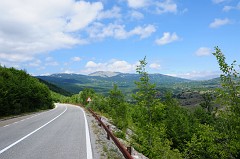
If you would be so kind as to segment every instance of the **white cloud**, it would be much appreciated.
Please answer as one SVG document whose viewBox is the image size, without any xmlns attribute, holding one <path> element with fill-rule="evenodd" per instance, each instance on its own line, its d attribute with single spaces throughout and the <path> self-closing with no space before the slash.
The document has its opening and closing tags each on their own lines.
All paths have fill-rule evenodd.
<svg viewBox="0 0 240 159">
<path fill-rule="evenodd" d="M 228 1 L 229 0 L 212 0 L 213 2 L 213 3 L 217 4 Z"/>
<path fill-rule="evenodd" d="M 158 63 L 151 63 L 149 66 L 150 68 L 155 69 L 160 69 L 161 67 L 162 66 Z"/>
<path fill-rule="evenodd" d="M 71 60 L 76 62 L 81 61 L 81 58 L 79 57 L 73 57 Z"/>
<path fill-rule="evenodd" d="M 163 35 L 164 36 L 160 38 L 155 40 L 156 44 L 161 45 L 165 45 L 169 43 L 171 43 L 180 39 L 176 33 L 175 32 L 171 34 L 170 32 L 164 32 Z"/>
<path fill-rule="evenodd" d="M 238 6 L 224 6 L 223 11 L 227 12 L 231 10 L 240 10 L 240 2 L 236 5 Z"/>
<path fill-rule="evenodd" d="M 58 66 L 60 64 L 58 62 L 54 61 L 50 62 L 48 62 L 44 65 L 47 66 Z"/>
<path fill-rule="evenodd" d="M 176 13 L 177 11 L 177 4 L 175 3 L 171 0 L 166 0 L 162 2 L 156 2 L 157 9 L 156 7 L 157 14 L 161 14 L 169 12 L 172 13 Z"/>
<path fill-rule="evenodd" d="M 194 71 L 190 72 L 183 73 L 173 74 L 166 74 L 170 76 L 183 78 L 187 79 L 196 80 L 206 80 L 215 78 L 220 76 L 221 73 L 218 71 Z"/>
<path fill-rule="evenodd" d="M 63 72 L 67 74 L 76 73 L 74 71 L 67 69 L 63 71 Z"/>
<path fill-rule="evenodd" d="M 210 23 L 209 27 L 212 28 L 217 28 L 224 25 L 230 24 L 232 22 L 227 18 L 223 19 L 219 19 L 218 18 L 214 19 L 215 20 L 211 23 Z"/>
<path fill-rule="evenodd" d="M 60 64 L 54 60 L 53 57 L 48 57 L 46 58 L 45 59 L 45 66 L 57 66 Z"/>
<path fill-rule="evenodd" d="M 227 12 L 235 8 L 232 6 L 224 6 L 223 11 Z"/>
<path fill-rule="evenodd" d="M 30 63 L 29 62 L 29 66 L 35 67 L 39 67 L 41 64 L 42 63 L 41 60 L 36 60 L 34 61 Z"/>
<path fill-rule="evenodd" d="M 5 53 L 1 52 L 3 53 L 0 52 L 0 59 L 1 61 L 16 62 L 23 62 L 30 61 L 34 59 L 31 54 L 24 54 L 24 55 L 16 53 Z"/>
<path fill-rule="evenodd" d="M 197 56 L 207 56 L 211 54 L 211 49 L 206 47 L 202 47 L 198 49 L 195 53 Z"/>
<path fill-rule="evenodd" d="M 135 11 L 131 11 L 130 14 L 130 15 L 132 19 L 136 19 L 139 20 L 144 18 L 144 15 L 140 12 L 133 10 Z"/>
<path fill-rule="evenodd" d="M 142 8 L 147 6 L 148 4 L 149 6 L 149 0 L 127 0 L 128 4 L 129 7 L 137 9 L 135 8 Z"/>
<path fill-rule="evenodd" d="M 92 61 L 88 61 L 86 65 L 84 66 L 87 68 L 95 68 L 100 67 L 105 65 L 101 63 L 98 63 L 98 64 Z"/>
<path fill-rule="evenodd" d="M 49 61 L 48 62 L 53 60 L 53 58 L 52 57 L 49 57 L 45 58 L 45 61 Z"/>
<path fill-rule="evenodd" d="M 0 8 L 1 12 L 0 17 L 0 60 L 13 61 L 17 61 L 22 62 L 32 60 L 36 54 L 62 48 L 67 48 L 77 44 L 87 43 L 86 41 L 74 36 L 73 32 L 77 32 L 87 26 L 95 20 L 98 14 L 103 9 L 102 2 L 94 2 L 92 3 L 84 1 L 64 0 L 43 0 L 39 1 L 25 0 L 24 2 L 17 0 L 12 0 L 10 1 L 0 1 Z"/>
<path fill-rule="evenodd" d="M 136 65 L 137 64 L 131 64 L 123 60 L 118 60 L 112 59 L 114 60 L 111 60 L 105 63 L 97 63 L 93 61 L 88 61 L 85 66 L 86 69 L 82 72 L 86 73 L 90 73 L 98 71 L 103 71 L 120 72 L 127 73 L 135 71 Z"/>
<path fill-rule="evenodd" d="M 127 36 L 138 35 L 139 35 L 141 39 L 146 38 L 150 36 L 152 36 L 150 35 L 156 31 L 156 29 L 154 25 L 147 25 L 146 27 L 142 27 L 140 26 L 136 27 L 128 33 L 129 35 Z"/>
<path fill-rule="evenodd" d="M 129 7 L 131 8 L 138 9 L 142 8 L 146 8 L 151 12 L 158 14 L 169 13 L 176 13 L 177 11 L 177 4 L 172 0 L 164 0 L 160 1 L 148 0 L 127 0 L 128 4 Z"/>
<path fill-rule="evenodd" d="M 88 32 L 91 39 L 103 39 L 108 37 L 112 37 L 116 39 L 125 39 L 132 36 L 136 35 L 140 36 L 141 39 L 149 37 L 153 33 L 157 30 L 156 29 L 155 26 L 151 25 L 148 25 L 144 27 L 140 26 L 138 26 L 133 29 L 129 31 L 126 31 L 124 25 L 116 24 L 112 24 L 112 23 L 108 25 L 107 26 L 101 23 L 96 23 L 88 29 Z"/>
<path fill-rule="evenodd" d="M 121 18 L 122 16 L 120 12 L 121 12 L 121 8 L 114 6 L 111 10 L 103 11 L 98 14 L 97 18 L 98 20 L 105 19 L 117 18 Z"/>
</svg>

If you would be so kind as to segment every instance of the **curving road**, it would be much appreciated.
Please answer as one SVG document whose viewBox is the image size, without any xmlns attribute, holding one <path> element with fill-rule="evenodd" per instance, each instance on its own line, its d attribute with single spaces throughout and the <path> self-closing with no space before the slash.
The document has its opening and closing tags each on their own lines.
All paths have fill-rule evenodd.
<svg viewBox="0 0 240 159">
<path fill-rule="evenodd" d="M 34 115 L 26 119 L 21 120 L 7 125 L 1 124 L 0 131 L 0 158 L 3 159 L 92 159 L 92 152 L 89 135 L 88 126 L 86 119 L 85 114 L 81 108 L 76 106 L 63 104 L 57 104 L 56 108 L 50 111 L 45 112 Z"/>
</svg>

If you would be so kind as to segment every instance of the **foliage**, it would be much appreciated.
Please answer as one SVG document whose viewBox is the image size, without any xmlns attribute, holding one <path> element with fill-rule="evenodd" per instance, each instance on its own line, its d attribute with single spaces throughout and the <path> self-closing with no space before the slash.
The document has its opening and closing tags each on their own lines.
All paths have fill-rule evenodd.
<svg viewBox="0 0 240 159">
<path fill-rule="evenodd" d="M 215 55 L 219 65 L 220 69 L 221 70 L 223 74 L 221 74 L 221 81 L 222 89 L 220 90 L 219 91 L 220 98 L 223 99 L 222 102 L 230 106 L 231 111 L 239 115 L 240 115 L 240 100 L 239 95 L 240 85 L 239 81 L 240 77 L 235 67 L 236 65 L 236 61 L 232 61 L 234 62 L 230 65 L 227 64 L 225 60 L 226 60 L 225 56 L 224 55 L 218 47 L 216 47 L 214 52 L 213 55 Z"/>
<path fill-rule="evenodd" d="M 21 70 L 17 70 L 13 68 L 10 68 L 0 67 L 0 116 L 5 116 L 18 114 L 42 109 L 46 109 L 53 108 L 53 105 L 51 96 L 50 91 L 47 86 L 41 83 L 36 79 L 27 74 L 25 71 Z"/>
<path fill-rule="evenodd" d="M 81 102 L 84 106 L 85 105 L 88 103 L 87 99 L 90 98 L 92 98 L 95 93 L 93 89 L 89 88 L 85 88 L 81 93 L 80 91 L 80 96 Z"/>
<path fill-rule="evenodd" d="M 144 154 L 151 158 L 163 158 L 167 156 L 176 156 L 180 157 L 179 151 L 172 151 L 170 146 L 171 142 L 167 138 L 166 127 L 163 121 L 165 117 L 165 112 L 166 106 L 161 103 L 157 96 L 157 91 L 154 84 L 150 83 L 149 76 L 146 70 L 147 61 L 146 63 L 146 57 L 142 60 L 140 60 L 140 65 L 138 65 L 136 70 L 140 77 L 138 82 L 135 82 L 138 90 L 133 96 L 136 101 L 136 107 L 138 115 L 134 115 L 135 120 L 133 121 L 136 126 L 136 131 L 137 135 L 135 137 L 135 141 L 140 145 L 139 148 Z"/>
<path fill-rule="evenodd" d="M 119 128 L 123 130 L 127 130 L 126 129 L 128 125 L 127 117 L 128 113 L 127 108 L 127 103 L 125 102 L 123 93 L 119 90 L 117 85 L 115 83 L 112 90 L 110 90 L 108 100 L 109 107 L 112 109 L 112 113 L 113 121 L 116 125 Z"/>
<path fill-rule="evenodd" d="M 207 110 L 208 113 L 212 113 L 213 109 L 213 102 L 212 104 L 213 99 L 213 95 L 208 92 L 207 92 L 202 95 L 203 99 L 203 102 L 201 103 L 200 104 L 201 107 Z"/>
<path fill-rule="evenodd" d="M 64 96 L 70 96 L 73 94 L 69 92 L 53 84 L 39 78 L 38 79 L 39 81 L 47 86 L 48 86 L 49 89 L 54 92 Z"/>
<path fill-rule="evenodd" d="M 190 158 L 214 158 L 231 159 L 240 158 L 240 106 L 239 73 L 237 72 L 235 60 L 230 66 L 225 61 L 225 57 L 219 48 L 216 46 L 214 55 L 216 56 L 220 69 L 223 73 L 221 76 L 221 86 L 217 91 L 209 90 L 205 90 L 206 93 L 202 95 L 203 100 L 194 111 L 181 107 L 178 100 L 174 99 L 172 94 L 165 89 L 159 89 L 161 86 L 156 87 L 152 82 L 146 68 L 147 64 L 146 57 L 142 60 L 136 70 L 137 71 L 139 80 L 135 83 L 136 87 L 133 92 L 133 96 L 134 100 L 130 103 L 126 102 L 126 94 L 121 91 L 121 86 L 115 84 L 109 92 L 104 95 L 96 93 L 90 89 L 85 89 L 78 94 L 62 99 L 73 102 L 83 103 L 95 110 L 110 117 L 116 126 L 124 131 L 114 133 L 119 137 L 125 138 L 125 131 L 128 127 L 132 130 L 131 143 L 136 149 L 151 159 L 171 158 Z M 184 96 L 180 96 L 184 101 L 186 96 L 193 96 L 193 92 L 185 92 Z M 213 106 L 220 101 L 221 107 L 215 110 Z M 91 96 L 92 100 L 88 105 L 86 102 L 86 97 Z M 162 94 L 166 95 L 162 98 Z M 200 93 L 197 94 L 201 97 Z"/>
</svg>

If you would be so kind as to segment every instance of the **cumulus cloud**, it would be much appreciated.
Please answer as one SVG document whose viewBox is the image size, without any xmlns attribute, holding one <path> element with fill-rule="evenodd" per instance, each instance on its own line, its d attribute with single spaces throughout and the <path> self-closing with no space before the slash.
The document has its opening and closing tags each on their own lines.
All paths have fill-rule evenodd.
<svg viewBox="0 0 240 159">
<path fill-rule="evenodd" d="M 58 66 L 59 64 L 59 63 L 55 61 L 50 61 L 52 62 L 48 62 L 44 65 L 47 66 Z"/>
<path fill-rule="evenodd" d="M 207 56 L 211 54 L 211 49 L 206 47 L 202 47 L 198 49 L 195 53 L 195 55 L 200 56 Z"/>
<path fill-rule="evenodd" d="M 213 3 L 217 4 L 228 1 L 229 0 L 212 0 L 213 2 Z"/>
<path fill-rule="evenodd" d="M 70 60 L 77 62 L 81 61 L 81 58 L 79 57 L 74 57 Z"/>
<path fill-rule="evenodd" d="M 127 0 L 128 4 L 129 7 L 133 8 L 137 9 L 135 8 L 139 8 L 146 7 L 148 5 L 149 5 L 150 0 Z"/>
<path fill-rule="evenodd" d="M 16 53 L 6 53 L 2 52 L 2 54 L 0 51 L 0 59 L 4 61 L 13 62 L 25 62 L 30 61 L 34 59 L 31 54 L 24 54 L 24 55 Z"/>
<path fill-rule="evenodd" d="M 171 43 L 180 39 L 176 33 L 175 32 L 171 34 L 170 32 L 164 32 L 163 35 L 164 36 L 160 38 L 155 40 L 155 43 L 159 45 L 165 45 Z"/>
<path fill-rule="evenodd" d="M 112 37 L 116 39 L 125 39 L 132 36 L 136 35 L 140 36 L 141 39 L 149 37 L 153 33 L 157 30 L 156 29 L 154 25 L 148 25 L 144 27 L 140 26 L 138 26 L 129 31 L 126 30 L 124 25 L 118 24 L 114 24 L 110 23 L 109 25 L 105 25 L 101 23 L 96 23 L 88 29 L 88 31 L 90 38 L 95 39 L 103 39 L 108 37 Z"/>
<path fill-rule="evenodd" d="M 136 19 L 139 20 L 144 18 L 144 15 L 140 12 L 133 10 L 135 11 L 131 11 L 130 14 L 130 15 L 132 19 Z"/>
<path fill-rule="evenodd" d="M 207 80 L 215 78 L 220 76 L 218 75 L 222 74 L 218 71 L 193 71 L 191 72 L 182 73 L 176 74 L 167 74 L 167 75 L 175 77 L 186 78 L 184 79 L 199 80 Z"/>
<path fill-rule="evenodd" d="M 120 8 L 116 6 L 114 6 L 111 10 L 103 11 L 98 14 L 97 18 L 98 20 L 105 19 L 120 18 L 122 17 L 121 13 L 119 12 L 121 12 L 121 8 Z"/>
<path fill-rule="evenodd" d="M 92 3 L 84 1 L 64 0 L 59 1 L 57 0 L 44 0 L 38 1 L 26 0 L 23 2 L 16 0 L 12 0 L 10 1 L 0 1 L 0 8 L 1 12 L 0 17 L 0 59 L 7 61 L 15 61 L 22 62 L 32 60 L 36 54 L 62 48 L 67 48 L 77 44 L 87 43 L 85 41 L 71 33 L 77 32 L 87 26 L 95 20 L 98 14 L 103 9 L 102 2 L 94 2 Z"/>
<path fill-rule="evenodd" d="M 172 0 L 155 1 L 153 0 L 127 0 L 128 4 L 129 7 L 132 8 L 136 9 L 143 8 L 147 8 L 151 10 L 151 12 L 154 10 L 152 10 L 154 7 L 155 13 L 159 14 L 168 13 L 168 12 L 172 13 L 176 13 L 177 11 L 177 4 Z"/>
<path fill-rule="evenodd" d="M 171 0 L 165 0 L 167 1 L 160 2 L 156 2 L 156 6 L 157 6 L 156 10 L 158 14 L 161 14 L 169 12 L 172 13 L 176 13 L 177 11 L 177 4 L 175 3 Z"/>
<path fill-rule="evenodd" d="M 227 12 L 231 10 L 240 10 L 240 2 L 236 5 L 238 6 L 224 6 L 223 11 Z"/>
<path fill-rule="evenodd" d="M 41 64 L 42 63 L 41 60 L 36 60 L 34 61 L 29 63 L 29 66 L 34 67 L 39 67 Z"/>
<path fill-rule="evenodd" d="M 158 63 L 151 63 L 149 66 L 150 68 L 155 69 L 160 69 L 161 67 L 162 66 Z"/>
<path fill-rule="evenodd" d="M 133 72 L 135 70 L 136 66 L 136 64 L 131 64 L 123 60 L 118 60 L 112 59 L 114 60 L 111 60 L 105 63 L 97 63 L 93 61 L 88 61 L 85 66 L 86 70 L 85 68 L 85 73 L 91 73 L 97 71 L 103 71 L 120 72 L 126 73 Z"/>
<path fill-rule="evenodd" d="M 217 28 L 224 25 L 230 24 L 232 22 L 227 18 L 223 19 L 219 19 L 218 18 L 214 19 L 215 20 L 211 23 L 210 23 L 209 27 L 212 28 Z"/>
<path fill-rule="evenodd" d="M 48 57 L 46 58 L 45 59 L 45 66 L 57 66 L 60 64 L 54 60 L 53 57 Z"/>
</svg>

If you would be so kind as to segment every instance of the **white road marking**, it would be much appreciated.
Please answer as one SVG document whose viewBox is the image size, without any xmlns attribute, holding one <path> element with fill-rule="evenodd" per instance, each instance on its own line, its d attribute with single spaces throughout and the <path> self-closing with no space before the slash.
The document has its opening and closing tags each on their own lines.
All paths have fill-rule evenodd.
<svg viewBox="0 0 240 159">
<path fill-rule="evenodd" d="M 41 129 L 55 120 L 67 111 L 67 106 L 64 111 L 60 114 L 45 124 L 33 131 L 20 139 L 10 145 L 5 148 L 1 150 L 0 149 L 0 154 L 1 154 L 6 151 L 12 147 L 25 139 Z"/>
<path fill-rule="evenodd" d="M 92 149 L 90 139 L 88 125 L 86 116 L 84 110 L 80 107 L 79 107 L 82 111 L 84 115 L 85 122 L 85 126 L 86 138 L 86 143 L 87 155 L 87 159 L 93 159 L 92 154 Z"/>
<path fill-rule="evenodd" d="M 26 120 L 30 119 L 39 115 L 43 113 L 46 113 L 46 112 L 42 112 L 42 113 L 39 113 L 29 117 L 25 119 L 23 119 L 19 121 L 17 121 L 13 123 L 3 126 L 3 127 L 7 127 L 11 125 L 16 124 L 20 122 L 22 122 Z M 49 112 L 55 110 L 57 108 L 57 104 L 55 108 L 48 111 L 46 111 Z"/>
</svg>

